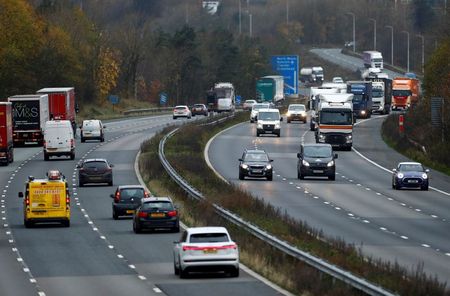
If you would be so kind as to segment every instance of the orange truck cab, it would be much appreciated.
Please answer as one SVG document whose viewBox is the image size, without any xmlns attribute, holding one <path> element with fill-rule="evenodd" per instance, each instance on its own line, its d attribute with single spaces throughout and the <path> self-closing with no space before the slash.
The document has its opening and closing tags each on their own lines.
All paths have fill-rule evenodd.
<svg viewBox="0 0 450 296">
<path fill-rule="evenodd" d="M 23 198 L 23 207 L 24 225 L 28 228 L 32 226 L 36 223 L 58 222 L 63 224 L 63 226 L 68 227 L 70 226 L 70 197 L 67 183 L 63 175 L 57 170 L 50 170 L 47 174 L 47 178 L 43 179 L 36 179 L 30 176 L 26 184 L 25 193 L 19 192 L 19 198 Z"/>
<path fill-rule="evenodd" d="M 420 82 L 418 79 L 403 77 L 397 77 L 393 79 L 392 90 L 392 110 L 403 109 L 408 109 L 412 105 L 416 104 L 419 100 L 420 86 Z"/>
</svg>

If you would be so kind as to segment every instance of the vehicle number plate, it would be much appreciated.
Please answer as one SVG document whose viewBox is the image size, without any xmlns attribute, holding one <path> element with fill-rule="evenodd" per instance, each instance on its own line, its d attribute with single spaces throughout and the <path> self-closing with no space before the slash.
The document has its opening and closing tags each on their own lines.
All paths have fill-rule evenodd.
<svg viewBox="0 0 450 296">
<path fill-rule="evenodd" d="M 129 214 L 133 214 L 134 212 L 134 210 L 126 210 L 126 213 Z"/>
<path fill-rule="evenodd" d="M 313 170 L 313 173 L 323 173 L 323 170 Z"/>
<path fill-rule="evenodd" d="M 160 218 L 165 217 L 165 214 L 163 213 L 151 213 L 151 217 L 154 218 Z"/>
<path fill-rule="evenodd" d="M 217 249 L 205 249 L 202 251 L 206 254 L 213 254 L 217 253 Z"/>
<path fill-rule="evenodd" d="M 256 173 L 262 173 L 262 170 L 254 170 L 251 172 Z"/>
<path fill-rule="evenodd" d="M 418 180 L 408 180 L 409 183 L 418 183 Z"/>
</svg>

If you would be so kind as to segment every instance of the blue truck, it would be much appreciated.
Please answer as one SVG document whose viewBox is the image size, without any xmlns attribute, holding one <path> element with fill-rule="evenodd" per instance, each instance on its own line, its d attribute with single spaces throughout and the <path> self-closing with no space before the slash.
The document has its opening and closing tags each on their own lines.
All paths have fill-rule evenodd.
<svg viewBox="0 0 450 296">
<path fill-rule="evenodd" d="M 373 103 L 372 98 L 372 83 L 369 81 L 347 81 L 347 93 L 353 94 L 353 112 L 355 118 L 370 118 L 371 116 Z"/>
</svg>

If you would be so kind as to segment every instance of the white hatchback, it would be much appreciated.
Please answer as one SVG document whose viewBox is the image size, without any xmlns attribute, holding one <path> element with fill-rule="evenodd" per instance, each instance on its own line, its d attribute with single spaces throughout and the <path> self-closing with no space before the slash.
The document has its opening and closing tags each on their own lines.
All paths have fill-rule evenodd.
<svg viewBox="0 0 450 296">
<path fill-rule="evenodd" d="M 100 142 L 104 142 L 104 128 L 106 128 L 106 126 L 104 126 L 100 120 L 83 120 L 81 127 L 80 125 L 81 142 L 85 142 L 87 140 L 99 140 Z"/>
<path fill-rule="evenodd" d="M 182 234 L 180 241 L 174 242 L 174 247 L 173 251 L 174 259 L 174 273 L 182 278 L 186 278 L 189 272 L 202 271 L 223 271 L 228 272 L 233 277 L 239 277 L 239 253 L 237 244 L 231 240 L 230 236 L 226 228 L 222 227 L 196 227 L 186 229 Z"/>
<path fill-rule="evenodd" d="M 184 105 L 178 105 L 177 107 L 176 105 L 173 111 L 173 119 L 177 119 L 179 117 L 185 117 L 189 119 L 191 118 L 192 114 L 188 106 Z"/>
</svg>

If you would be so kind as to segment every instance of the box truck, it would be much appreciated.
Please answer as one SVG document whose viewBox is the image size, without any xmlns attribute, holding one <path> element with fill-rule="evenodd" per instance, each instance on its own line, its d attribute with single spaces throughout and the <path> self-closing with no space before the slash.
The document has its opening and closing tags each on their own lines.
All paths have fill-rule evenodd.
<svg viewBox="0 0 450 296">
<path fill-rule="evenodd" d="M 12 115 L 12 104 L 9 102 L 0 102 L 0 161 L 3 165 L 7 165 L 12 162 L 13 162 L 14 158 L 13 151 L 14 153 L 13 144 L 13 133 L 12 128 L 13 130 Z"/>
</svg>

